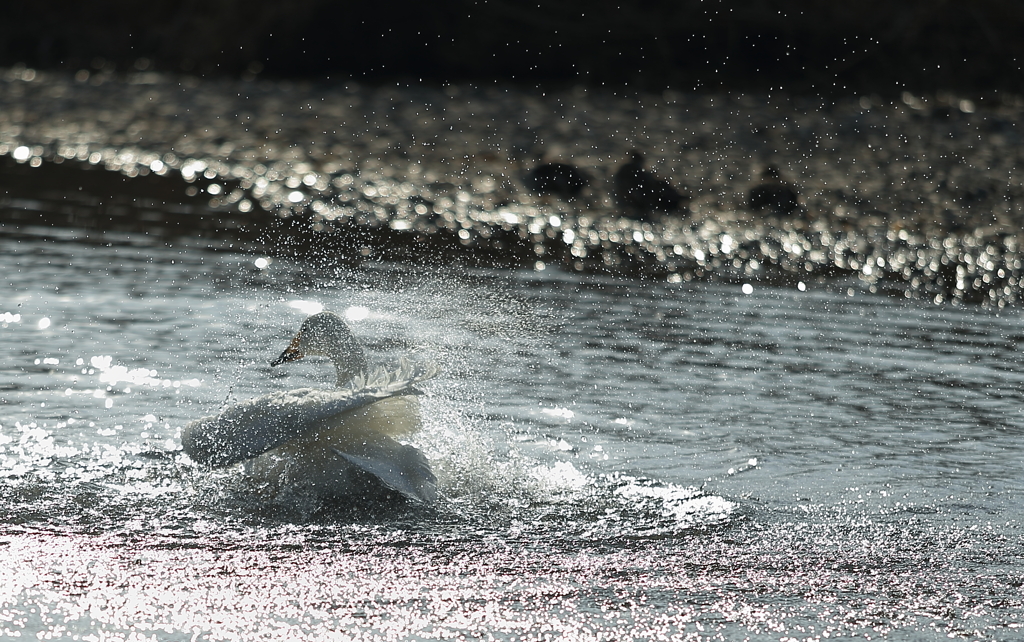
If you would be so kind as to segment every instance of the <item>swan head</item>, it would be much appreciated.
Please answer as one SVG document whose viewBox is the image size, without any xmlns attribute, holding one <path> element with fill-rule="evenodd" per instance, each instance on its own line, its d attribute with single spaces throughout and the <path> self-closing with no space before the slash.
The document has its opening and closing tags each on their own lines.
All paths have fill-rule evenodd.
<svg viewBox="0 0 1024 642">
<path fill-rule="evenodd" d="M 325 311 L 308 317 L 303 323 L 298 333 L 278 358 L 271 363 L 271 367 L 298 360 L 308 356 L 322 356 L 331 359 L 337 369 L 338 385 L 341 385 L 352 377 L 366 370 L 367 365 L 363 351 L 348 326 L 342 318 L 333 312 Z"/>
</svg>

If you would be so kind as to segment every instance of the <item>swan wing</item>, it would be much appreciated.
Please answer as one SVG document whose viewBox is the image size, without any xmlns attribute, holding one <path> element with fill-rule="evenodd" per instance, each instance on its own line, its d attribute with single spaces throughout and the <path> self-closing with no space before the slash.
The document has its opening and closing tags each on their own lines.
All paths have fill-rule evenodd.
<svg viewBox="0 0 1024 642">
<path fill-rule="evenodd" d="M 197 463 L 214 467 L 227 466 L 256 456 L 321 426 L 331 417 L 389 397 L 417 393 L 413 385 L 437 375 L 435 366 L 413 367 L 403 360 L 401 369 L 391 372 L 380 370 L 354 377 L 347 387 L 329 390 L 306 388 L 262 396 L 230 406 L 218 414 L 204 417 L 190 423 L 183 428 L 181 438 L 184 451 Z"/>
<path fill-rule="evenodd" d="M 402 444 L 392 439 L 386 437 L 351 448 L 346 452 L 334 447 L 330 449 L 343 460 L 378 479 L 384 486 L 399 493 L 409 499 L 425 503 L 432 503 L 436 498 L 436 478 L 425 456 L 415 447 Z"/>
</svg>

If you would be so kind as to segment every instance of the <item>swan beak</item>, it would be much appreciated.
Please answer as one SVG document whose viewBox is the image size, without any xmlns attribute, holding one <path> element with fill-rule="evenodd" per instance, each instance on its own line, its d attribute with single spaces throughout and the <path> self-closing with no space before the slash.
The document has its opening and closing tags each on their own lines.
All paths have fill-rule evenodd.
<svg viewBox="0 0 1024 642">
<path fill-rule="evenodd" d="M 295 337 L 289 345 L 276 360 L 272 361 L 270 365 L 275 366 L 285 363 L 301 359 L 305 356 L 299 347 L 301 335 Z"/>
</svg>

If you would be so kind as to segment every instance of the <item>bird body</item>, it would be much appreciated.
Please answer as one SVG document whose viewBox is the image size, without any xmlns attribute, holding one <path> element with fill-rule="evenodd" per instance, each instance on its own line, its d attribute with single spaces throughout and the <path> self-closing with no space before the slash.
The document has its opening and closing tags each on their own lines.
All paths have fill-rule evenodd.
<svg viewBox="0 0 1024 642">
<path fill-rule="evenodd" d="M 421 422 L 418 399 L 410 396 L 395 396 L 334 416 L 319 427 L 245 462 L 245 472 L 248 479 L 257 486 L 274 489 L 298 485 L 312 490 L 322 497 L 352 496 L 367 493 L 367 477 L 409 499 L 432 503 L 436 498 L 436 479 L 427 460 L 419 450 L 396 439 L 418 431 Z M 392 430 L 390 435 L 382 429 Z"/>
<path fill-rule="evenodd" d="M 235 404 L 218 413 L 189 423 L 182 431 L 183 449 L 195 462 L 216 468 L 243 462 L 248 477 L 262 486 L 278 488 L 298 483 L 322 496 L 344 496 L 361 485 L 355 482 L 368 476 L 381 485 L 410 499 L 429 503 L 436 498 L 436 480 L 425 457 L 413 446 L 402 444 L 395 439 L 414 433 L 421 426 L 416 384 L 437 375 L 435 366 L 415 367 L 403 360 L 401 369 L 391 372 L 380 369 L 365 375 L 365 356 L 343 320 L 326 311 L 308 318 L 296 338 L 272 365 L 298 360 L 309 354 L 328 356 L 334 362 L 339 384 L 333 389 L 304 388 L 266 395 Z"/>
<path fill-rule="evenodd" d="M 630 154 L 630 159 L 614 174 L 614 183 L 615 195 L 620 204 L 632 213 L 643 217 L 652 212 L 675 212 L 688 203 L 690 197 L 677 191 L 669 182 L 659 178 L 644 168 L 644 159 L 642 154 L 635 151 Z"/>
<path fill-rule="evenodd" d="M 790 214 L 799 208 L 798 194 L 794 187 L 782 180 L 778 168 L 771 166 L 767 166 L 762 173 L 761 182 L 749 191 L 748 205 L 751 210 L 760 211 L 767 210 L 777 214 Z"/>
</svg>

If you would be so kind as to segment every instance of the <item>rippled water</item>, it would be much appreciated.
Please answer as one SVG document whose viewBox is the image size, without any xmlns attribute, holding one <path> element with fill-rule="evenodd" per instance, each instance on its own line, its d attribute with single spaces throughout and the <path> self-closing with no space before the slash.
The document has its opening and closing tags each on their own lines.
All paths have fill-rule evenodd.
<svg viewBox="0 0 1024 642">
<path fill-rule="evenodd" d="M 1020 313 L 882 298 L 840 284 L 806 289 L 653 282 L 548 270 L 505 272 L 378 263 L 355 268 L 145 243 L 102 244 L 30 237 L 0 240 L 0 495 L 0 637 L 83 639 L 300 639 L 703 640 L 1017 638 L 1024 623 L 1021 445 Z M 197 468 L 180 452 L 180 426 L 234 399 L 328 381 L 329 367 L 315 362 L 269 367 L 306 312 L 320 305 L 345 313 L 374 359 L 391 364 L 401 356 L 441 362 L 444 373 L 425 388 L 426 429 L 414 438 L 438 470 L 438 505 L 325 505 L 298 493 L 262 498 L 234 470 L 212 473 Z"/>
</svg>

